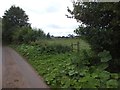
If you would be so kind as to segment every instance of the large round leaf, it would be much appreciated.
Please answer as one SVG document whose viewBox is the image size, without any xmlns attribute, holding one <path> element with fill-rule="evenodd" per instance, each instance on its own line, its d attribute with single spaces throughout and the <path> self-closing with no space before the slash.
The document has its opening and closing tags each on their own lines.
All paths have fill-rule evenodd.
<svg viewBox="0 0 120 90">
<path fill-rule="evenodd" d="M 109 80 L 108 80 L 106 84 L 107 84 L 107 88 L 117 88 L 118 86 L 118 81 L 113 79 Z"/>
<path fill-rule="evenodd" d="M 101 59 L 101 62 L 107 62 L 112 59 L 112 56 L 111 56 L 109 51 L 104 50 L 104 51 L 99 53 L 98 55 Z"/>
</svg>

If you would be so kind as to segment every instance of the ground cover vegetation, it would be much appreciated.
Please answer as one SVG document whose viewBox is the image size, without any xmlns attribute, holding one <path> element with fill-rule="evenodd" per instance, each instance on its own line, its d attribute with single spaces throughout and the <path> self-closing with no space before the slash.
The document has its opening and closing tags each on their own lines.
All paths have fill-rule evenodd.
<svg viewBox="0 0 120 90">
<path fill-rule="evenodd" d="M 111 73 L 106 70 L 107 66 L 108 68 L 108 63 L 112 58 L 109 52 L 110 51 L 103 50 L 105 51 L 101 52 L 97 55 L 93 52 L 89 45 L 85 45 L 88 46 L 87 49 L 84 49 L 84 45 L 82 49 L 82 46 L 79 53 L 74 51 L 74 52 L 69 51 L 65 50 L 64 52 L 60 50 L 65 48 L 63 47 L 67 45 L 61 45 L 61 47 L 56 49 L 60 49 L 59 50 L 55 50 L 57 43 L 55 46 L 55 43 L 52 45 L 54 45 L 54 49 L 53 50 L 53 46 L 51 48 L 51 45 L 47 44 L 47 46 L 43 45 L 43 42 L 37 45 L 29 44 L 31 45 L 26 44 L 18 45 L 13 45 L 14 48 L 27 58 L 28 62 L 32 65 L 39 74 L 40 75 L 44 77 L 45 82 L 53 89 L 60 87 L 58 88 L 72 88 L 76 89 L 85 88 L 118 88 L 119 86 L 119 82 L 120 74 L 116 73 Z M 43 50 L 43 52 L 41 48 L 45 48 Z M 86 44 L 88 44 L 84 42 L 85 41 L 82 41 Z M 69 43 L 69 39 L 68 42 L 66 43 Z M 57 42 L 58 44 L 58 39 Z M 71 46 L 66 46 L 69 47 Z M 48 42 L 50 42 L 49 40 Z M 52 51 L 54 50 L 54 52 Z M 82 42 L 81 43 L 82 45 Z"/>
<path fill-rule="evenodd" d="M 64 88 L 80 89 L 85 88 L 120 88 L 120 61 L 119 63 L 120 58 L 119 55 L 120 51 L 119 47 L 120 39 L 120 13 L 119 11 L 120 3 L 99 3 L 95 2 L 87 3 L 80 3 L 78 0 L 77 2 L 73 2 L 73 11 L 68 8 L 68 12 L 72 15 L 67 17 L 76 19 L 77 21 L 81 23 L 82 22 L 83 24 L 77 28 L 74 32 L 79 36 L 78 38 L 74 37 L 70 38 L 59 38 L 51 37 L 49 33 L 47 35 L 40 29 L 35 29 L 31 28 L 31 26 L 28 22 L 28 17 L 25 13 L 25 11 L 18 7 L 14 6 L 13 6 L 7 11 L 5 13 L 3 17 L 2 28 L 3 26 L 3 41 L 11 44 L 10 46 L 12 47 L 27 59 L 27 60 L 44 79 L 47 84 L 53 89 L 56 89 L 57 87 Z M 79 45 L 80 49 L 78 53 L 77 49 L 75 45 L 72 49 L 71 45 L 72 43 L 76 43 L 79 42 Z"/>
</svg>

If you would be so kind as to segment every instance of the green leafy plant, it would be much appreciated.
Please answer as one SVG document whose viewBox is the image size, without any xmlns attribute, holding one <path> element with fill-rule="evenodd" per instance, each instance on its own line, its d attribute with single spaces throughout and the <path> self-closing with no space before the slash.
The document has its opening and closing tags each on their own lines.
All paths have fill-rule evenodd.
<svg viewBox="0 0 120 90">
<path fill-rule="evenodd" d="M 14 48 L 27 58 L 29 63 L 32 65 L 39 74 L 40 75 L 42 75 L 46 83 L 52 88 L 58 88 L 56 87 L 63 88 L 74 88 L 75 90 L 85 88 L 117 88 L 119 85 L 118 80 L 119 82 L 119 74 L 115 73 L 113 73 L 113 74 L 105 70 L 108 66 L 108 61 L 111 60 L 112 56 L 111 58 L 110 55 L 108 51 L 104 51 L 99 53 L 97 58 L 95 58 L 94 53 L 90 52 L 91 51 L 81 50 L 79 54 L 78 52 L 77 54 L 72 52 L 60 53 L 56 53 L 56 50 L 52 52 L 57 54 L 53 54 L 52 55 L 51 50 L 55 49 L 56 45 L 55 47 L 52 47 L 48 45 L 41 46 L 37 45 L 31 45 L 23 44 L 21 45 L 15 46 Z M 100 59 L 97 61 L 101 61 L 97 64 L 91 63 L 93 60 L 97 60 L 95 59 Z M 42 47 L 44 52 L 45 53 L 41 53 Z M 46 54 L 49 52 L 50 52 L 50 54 Z M 50 50 L 45 50 L 48 49 Z"/>
<path fill-rule="evenodd" d="M 41 53 L 44 54 L 42 53 L 51 54 L 57 54 L 62 53 L 71 52 L 72 51 L 70 46 L 62 45 L 54 44 L 56 45 L 46 45 L 42 46 L 44 45 L 39 45 L 37 50 Z"/>
<path fill-rule="evenodd" d="M 109 80 L 108 80 L 106 84 L 107 84 L 107 88 L 117 88 L 118 86 L 118 81 L 113 79 Z"/>
<path fill-rule="evenodd" d="M 98 55 L 101 59 L 101 62 L 107 62 L 112 59 L 112 56 L 111 56 L 109 51 L 104 50 L 104 51 L 99 53 Z"/>
</svg>

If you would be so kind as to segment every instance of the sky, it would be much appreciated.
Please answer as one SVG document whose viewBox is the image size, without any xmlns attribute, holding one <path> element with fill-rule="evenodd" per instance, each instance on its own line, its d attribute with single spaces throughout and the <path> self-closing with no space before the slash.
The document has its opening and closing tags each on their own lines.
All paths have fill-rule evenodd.
<svg viewBox="0 0 120 90">
<path fill-rule="evenodd" d="M 79 23 L 74 19 L 67 18 L 65 15 L 68 14 L 69 16 L 69 13 L 67 11 L 67 6 L 71 8 L 69 9 L 73 9 L 71 0 L 0 0 L 0 16 L 1 18 L 4 14 L 5 10 L 7 10 L 13 5 L 18 6 L 24 10 L 28 16 L 29 18 L 29 22 L 33 28 L 39 28 L 43 30 L 46 34 L 49 33 L 51 34 L 49 35 L 60 36 L 67 36 L 69 34 L 74 34 L 74 32 L 73 31 L 78 27 Z"/>
</svg>

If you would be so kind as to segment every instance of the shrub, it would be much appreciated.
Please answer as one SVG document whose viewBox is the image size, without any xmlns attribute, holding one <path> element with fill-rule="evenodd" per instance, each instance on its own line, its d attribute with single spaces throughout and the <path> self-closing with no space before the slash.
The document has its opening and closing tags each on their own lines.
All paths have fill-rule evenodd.
<svg viewBox="0 0 120 90">
<path fill-rule="evenodd" d="M 40 53 L 54 54 L 64 53 L 69 52 L 72 50 L 70 46 L 66 46 L 57 44 L 53 45 L 49 45 L 45 44 L 46 45 L 38 45 L 39 49 L 38 49 Z"/>
<path fill-rule="evenodd" d="M 14 31 L 12 36 L 14 43 L 26 43 L 35 42 L 35 40 L 37 40 L 42 39 L 46 37 L 43 31 L 39 29 L 40 30 L 29 28 L 31 27 L 20 27 L 22 28 L 19 27 L 15 29 L 17 29 L 15 32 Z"/>
</svg>

